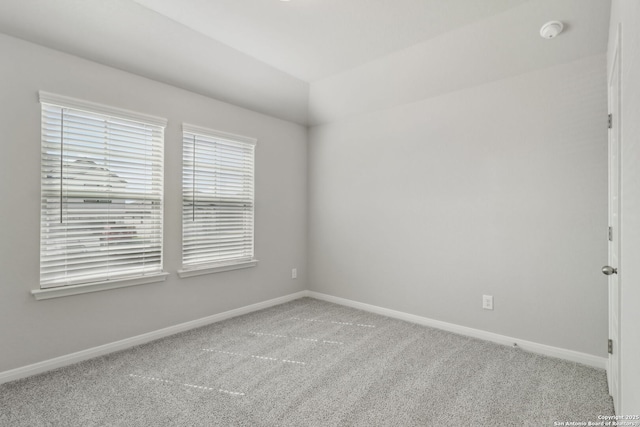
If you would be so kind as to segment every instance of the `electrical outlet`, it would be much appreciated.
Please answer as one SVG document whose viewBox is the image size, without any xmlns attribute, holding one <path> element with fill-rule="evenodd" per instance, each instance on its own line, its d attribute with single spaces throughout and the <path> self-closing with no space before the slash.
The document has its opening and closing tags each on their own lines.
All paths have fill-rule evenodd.
<svg viewBox="0 0 640 427">
<path fill-rule="evenodd" d="M 291 275 L 292 279 L 296 279 L 297 277 L 297 268 L 293 268 L 291 272 Z"/>
<path fill-rule="evenodd" d="M 483 295 L 482 304 L 483 309 L 489 310 L 493 310 L 493 296 L 487 295 Z"/>
</svg>

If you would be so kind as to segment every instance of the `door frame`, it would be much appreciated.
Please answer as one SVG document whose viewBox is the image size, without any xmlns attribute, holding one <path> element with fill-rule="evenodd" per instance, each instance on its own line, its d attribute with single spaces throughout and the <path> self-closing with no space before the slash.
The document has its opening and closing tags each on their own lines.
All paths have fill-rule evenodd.
<svg viewBox="0 0 640 427">
<path fill-rule="evenodd" d="M 608 113 L 614 115 L 608 134 L 608 225 L 614 229 L 613 235 L 614 241 L 608 241 L 608 265 L 618 269 L 618 274 L 610 276 L 607 283 L 608 289 L 608 305 L 609 339 L 613 340 L 613 353 L 608 355 L 607 368 L 607 374 L 609 393 L 612 397 L 617 414 L 620 409 L 619 405 L 622 400 L 621 371 L 621 312 L 622 261 L 621 252 L 622 223 L 621 219 L 622 197 L 622 158 L 621 109 L 622 105 L 621 98 L 622 93 L 621 42 L 621 25 L 618 25 L 615 38 L 610 72 L 607 75 Z M 617 180 L 617 219 L 614 225 L 612 215 L 612 188 L 613 180 Z M 617 245 L 617 265 L 613 265 L 611 250 L 613 245 Z M 614 171 L 612 152 L 615 147 L 617 152 L 617 164 Z M 617 280 L 617 286 L 610 285 L 613 280 Z M 614 148 L 612 138 L 615 131 L 615 146 Z M 617 77 L 617 88 L 612 86 Z"/>
</svg>

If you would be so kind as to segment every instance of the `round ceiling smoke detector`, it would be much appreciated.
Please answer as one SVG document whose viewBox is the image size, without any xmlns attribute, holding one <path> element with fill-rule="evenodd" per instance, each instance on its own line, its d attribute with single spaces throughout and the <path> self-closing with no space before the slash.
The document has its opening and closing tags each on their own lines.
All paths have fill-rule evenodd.
<svg viewBox="0 0 640 427">
<path fill-rule="evenodd" d="M 546 39 L 550 39 L 554 38 L 562 32 L 564 26 L 563 26 L 562 22 L 558 21 L 551 21 L 541 26 L 540 33 L 541 37 Z"/>
</svg>

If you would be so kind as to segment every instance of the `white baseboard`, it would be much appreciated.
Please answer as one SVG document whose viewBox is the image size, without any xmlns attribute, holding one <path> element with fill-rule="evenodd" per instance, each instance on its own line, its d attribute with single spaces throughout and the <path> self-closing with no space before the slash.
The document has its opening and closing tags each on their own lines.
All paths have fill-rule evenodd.
<svg viewBox="0 0 640 427">
<path fill-rule="evenodd" d="M 140 335 L 103 345 L 80 351 L 0 373 L 0 384 L 16 380 L 44 372 L 76 363 L 89 359 L 129 348 L 178 333 L 210 324 L 284 303 L 307 296 L 308 290 L 291 294 L 206 317 L 172 326 Z"/>
<path fill-rule="evenodd" d="M 0 384 L 16 380 L 83 361 L 89 359 L 129 348 L 178 333 L 281 304 L 304 297 L 309 297 L 350 307 L 406 321 L 509 346 L 515 343 L 522 349 L 536 353 L 579 363 L 601 369 L 606 369 L 609 359 L 574 351 L 523 340 L 472 328 L 462 326 L 346 299 L 312 291 L 301 291 L 295 293 L 206 317 L 172 326 L 129 338 L 36 363 L 0 373 Z"/>
<path fill-rule="evenodd" d="M 377 314 L 435 328 L 504 345 L 511 346 L 515 343 L 523 350 L 582 364 L 601 369 L 606 369 L 608 360 L 609 359 L 588 354 L 510 337 L 477 329 L 462 326 L 415 315 L 380 307 L 355 301 L 312 291 L 308 291 L 307 296 L 317 299 L 350 307 Z"/>
</svg>

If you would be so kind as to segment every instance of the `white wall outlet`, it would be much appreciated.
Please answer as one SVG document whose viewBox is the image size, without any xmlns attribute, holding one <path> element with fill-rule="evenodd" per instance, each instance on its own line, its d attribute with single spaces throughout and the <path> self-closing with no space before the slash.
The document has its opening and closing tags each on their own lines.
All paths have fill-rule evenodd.
<svg viewBox="0 0 640 427">
<path fill-rule="evenodd" d="M 487 295 L 483 295 L 482 300 L 482 305 L 483 309 L 489 310 L 493 310 L 493 296 Z"/>
<path fill-rule="evenodd" d="M 292 279 L 296 279 L 297 277 L 297 268 L 293 268 L 291 271 L 291 275 Z"/>
</svg>

